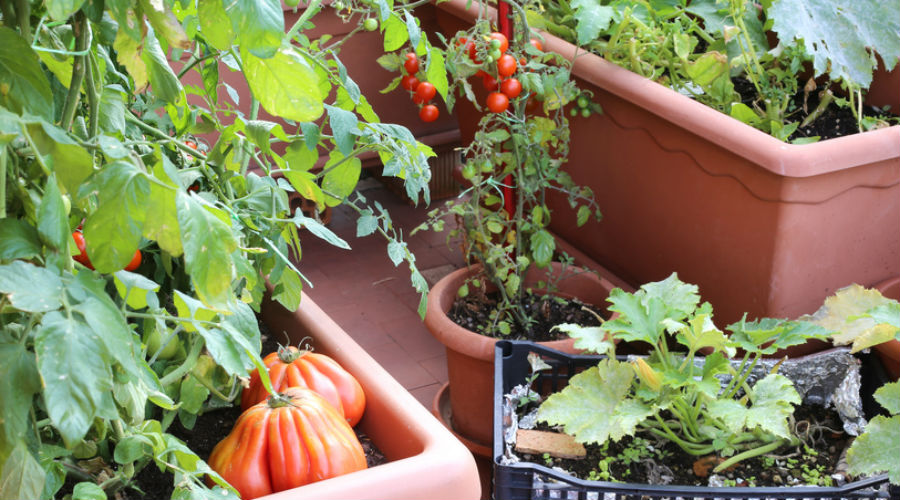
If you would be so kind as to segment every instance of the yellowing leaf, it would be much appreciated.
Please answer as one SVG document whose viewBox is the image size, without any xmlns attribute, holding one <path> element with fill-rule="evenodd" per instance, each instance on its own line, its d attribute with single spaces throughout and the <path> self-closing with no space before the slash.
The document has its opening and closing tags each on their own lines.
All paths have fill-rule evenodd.
<svg viewBox="0 0 900 500">
<path fill-rule="evenodd" d="M 854 352 L 875 344 L 891 339 L 896 329 L 887 325 L 880 325 L 872 318 L 865 315 L 867 311 L 892 302 L 875 289 L 867 289 L 857 284 L 853 284 L 836 292 L 833 296 L 827 298 L 822 307 L 807 319 L 827 329 L 838 332 L 832 338 L 834 343 L 840 345 L 853 344 Z"/>
<path fill-rule="evenodd" d="M 316 121 L 324 111 L 324 97 L 319 86 L 319 79 L 315 72 L 303 58 L 292 48 L 285 46 L 279 49 L 273 57 L 264 60 L 248 52 L 244 54 L 244 73 L 253 94 L 268 113 L 299 122 Z"/>
</svg>

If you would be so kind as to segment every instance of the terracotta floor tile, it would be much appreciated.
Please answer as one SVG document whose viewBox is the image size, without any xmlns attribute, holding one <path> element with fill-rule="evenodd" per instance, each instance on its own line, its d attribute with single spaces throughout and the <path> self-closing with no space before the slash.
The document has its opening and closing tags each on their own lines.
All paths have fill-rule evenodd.
<svg viewBox="0 0 900 500">
<path fill-rule="evenodd" d="M 441 382 L 410 390 L 410 393 L 424 406 L 430 411 L 432 410 L 433 402 L 435 396 L 443 384 Z"/>
<path fill-rule="evenodd" d="M 377 361 L 406 389 L 410 390 L 438 383 L 437 379 L 433 376 L 414 360 L 396 343 L 396 342 L 392 342 L 367 349 L 368 353 Z"/>
</svg>

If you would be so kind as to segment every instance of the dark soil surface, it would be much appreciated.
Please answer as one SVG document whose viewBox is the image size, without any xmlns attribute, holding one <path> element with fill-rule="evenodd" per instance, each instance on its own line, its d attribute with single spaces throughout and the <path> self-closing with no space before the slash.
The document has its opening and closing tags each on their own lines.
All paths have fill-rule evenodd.
<svg viewBox="0 0 900 500">
<path fill-rule="evenodd" d="M 562 459 L 545 456 L 520 455 L 523 460 L 551 467 L 558 467 L 581 479 L 646 484 L 666 484 L 696 486 L 709 486 L 712 469 L 722 460 L 713 455 L 699 457 L 688 454 L 669 441 L 660 441 L 652 436 L 625 437 L 607 446 L 586 445 L 587 457 L 582 459 Z M 843 433 L 839 417 L 833 410 L 816 407 L 800 406 L 796 415 L 797 434 L 802 436 L 806 444 L 795 447 L 784 447 L 770 454 L 740 462 L 735 466 L 719 473 L 714 484 L 724 486 L 781 486 L 797 484 L 814 484 L 820 486 L 833 486 L 831 475 L 841 470 L 839 464 L 842 453 L 850 442 L 850 437 Z"/>
<path fill-rule="evenodd" d="M 186 429 L 177 418 L 166 431 L 180 439 L 203 460 L 207 460 L 213 449 L 231 430 L 241 413 L 239 397 L 235 406 L 218 409 L 200 415 L 192 429 Z M 118 500 L 143 499 L 163 500 L 171 498 L 174 488 L 173 475 L 169 472 L 161 472 L 155 464 L 150 463 L 137 474 L 131 486 L 110 497 Z M 366 455 L 368 466 L 372 467 L 386 462 L 384 455 L 366 435 L 357 430 L 356 431 Z M 263 344 L 262 351 L 263 355 L 277 350 L 278 342 L 270 336 L 264 324 L 260 323 Z M 67 493 L 71 492 L 76 482 L 69 480 L 57 494 L 57 498 L 61 498 Z"/>
<path fill-rule="evenodd" d="M 838 106 L 832 102 L 822 114 L 807 126 L 798 128 L 790 137 L 791 141 L 804 138 L 817 137 L 821 140 L 855 134 L 859 132 L 856 119 L 848 106 Z M 793 98 L 789 120 L 801 122 L 816 109 L 820 101 L 819 95 L 825 86 L 820 86 L 815 90 L 806 94 L 802 91 Z M 742 102 L 752 108 L 754 100 L 758 97 L 752 83 L 741 77 L 734 79 L 735 90 L 742 96 Z M 897 123 L 897 116 L 870 106 L 863 106 L 863 116 L 886 120 L 893 118 L 888 124 L 893 125 Z"/>
<path fill-rule="evenodd" d="M 523 307 L 528 313 L 533 322 L 528 325 L 514 325 L 509 335 L 491 335 L 496 337 L 511 340 L 549 341 L 567 338 L 565 333 L 550 330 L 558 324 L 573 323 L 585 326 L 599 326 L 599 322 L 594 315 L 583 309 L 586 307 L 602 315 L 601 311 L 576 299 L 562 299 L 558 297 L 528 294 Z M 457 298 L 447 315 L 457 324 L 469 330 L 484 334 L 484 326 L 491 324 L 491 315 L 496 309 L 498 294 L 494 292 L 486 295 L 472 294 L 464 298 Z"/>
</svg>

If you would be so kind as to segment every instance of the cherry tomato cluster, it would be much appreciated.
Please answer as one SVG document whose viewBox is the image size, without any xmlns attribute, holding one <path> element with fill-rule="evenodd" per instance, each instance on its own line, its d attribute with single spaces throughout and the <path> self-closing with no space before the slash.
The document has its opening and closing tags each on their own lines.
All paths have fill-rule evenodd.
<svg viewBox="0 0 900 500">
<path fill-rule="evenodd" d="M 596 111 L 593 109 L 596 105 L 593 103 L 588 95 L 582 94 L 576 98 L 576 106 L 570 110 L 570 115 L 574 117 L 580 116 L 584 118 L 588 118 Z"/>
<path fill-rule="evenodd" d="M 498 32 L 493 32 L 488 35 L 489 44 L 486 58 L 488 63 L 494 63 L 493 71 L 496 75 L 482 69 L 475 74 L 482 78 L 483 87 L 490 92 L 486 99 L 485 104 L 492 113 L 503 113 L 508 109 L 510 100 L 519 96 L 522 91 L 522 84 L 515 76 L 520 65 L 524 65 L 527 61 L 523 58 L 518 61 L 512 54 L 507 53 L 509 42 L 506 36 Z M 483 62 L 478 58 L 476 44 L 462 36 L 456 43 L 464 46 L 470 60 L 474 63 L 479 65 Z M 539 50 L 543 50 L 539 40 L 531 38 L 530 43 Z"/>
<path fill-rule="evenodd" d="M 82 231 L 74 231 L 72 236 L 80 253 L 77 255 L 73 256 L 73 259 L 90 269 L 95 270 L 86 252 L 86 244 Z M 142 257 L 140 250 L 136 250 L 130 262 L 125 268 L 126 271 L 134 271 L 141 265 Z"/>
<path fill-rule="evenodd" d="M 406 74 L 402 77 L 400 85 L 411 93 L 413 102 L 420 106 L 419 115 L 420 119 L 424 122 L 434 122 L 439 116 L 439 110 L 436 105 L 430 103 L 437 93 L 435 87 L 432 83 L 425 81 L 420 81 L 417 77 L 419 70 L 419 61 L 415 52 L 410 52 L 406 54 L 403 66 Z"/>
</svg>

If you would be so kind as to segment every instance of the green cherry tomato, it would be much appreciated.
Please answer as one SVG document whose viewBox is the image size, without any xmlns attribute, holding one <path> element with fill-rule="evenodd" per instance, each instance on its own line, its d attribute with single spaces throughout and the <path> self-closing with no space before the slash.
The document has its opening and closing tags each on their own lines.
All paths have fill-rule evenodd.
<svg viewBox="0 0 900 500">
<path fill-rule="evenodd" d="M 589 118 L 591 115 L 592 114 L 590 109 L 584 108 L 586 109 L 581 109 L 581 111 L 580 113 L 583 118 Z"/>
<path fill-rule="evenodd" d="M 572 108 L 569 113 L 570 113 L 570 116 L 575 117 L 577 117 L 579 114 L 579 110 L 576 108 Z"/>
<path fill-rule="evenodd" d="M 579 96 L 577 99 L 577 104 L 579 108 L 587 108 L 589 104 L 589 100 L 584 96 Z"/>
<path fill-rule="evenodd" d="M 476 170 L 474 166 L 471 162 L 467 162 L 462 169 L 462 177 L 467 180 L 471 180 L 474 176 L 476 174 Z"/>
<path fill-rule="evenodd" d="M 374 18 L 368 18 L 364 21 L 363 26 L 363 28 L 367 31 L 374 31 L 378 29 L 378 21 Z"/>
<path fill-rule="evenodd" d="M 147 355 L 149 359 L 158 352 L 157 359 L 165 360 L 172 359 L 178 352 L 180 343 L 177 337 L 173 339 L 163 347 L 162 344 L 164 338 L 161 332 L 157 329 L 155 325 L 150 326 L 146 327 L 142 336 L 143 341 L 147 347 Z"/>
</svg>

